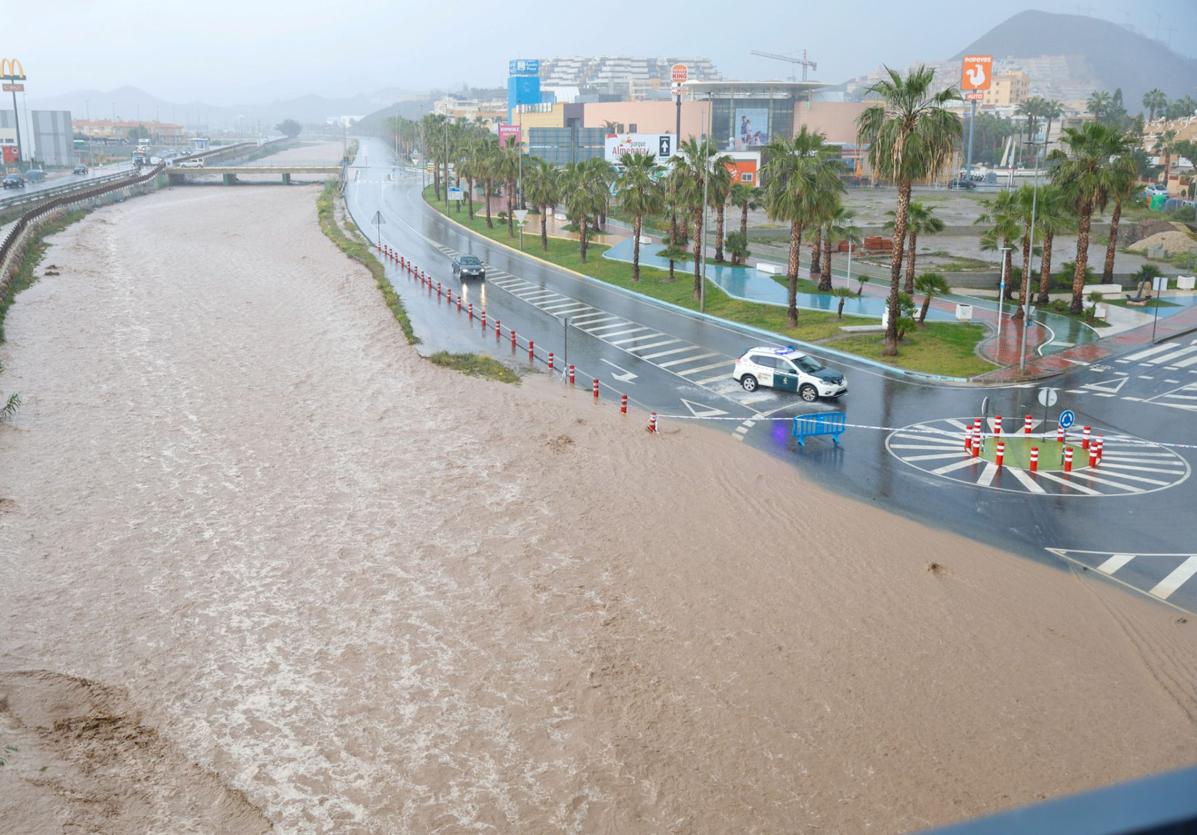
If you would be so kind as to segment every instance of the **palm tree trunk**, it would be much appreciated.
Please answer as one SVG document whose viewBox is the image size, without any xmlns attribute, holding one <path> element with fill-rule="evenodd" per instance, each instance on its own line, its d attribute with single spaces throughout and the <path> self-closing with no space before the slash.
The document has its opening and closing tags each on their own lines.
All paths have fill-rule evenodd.
<svg viewBox="0 0 1197 835">
<path fill-rule="evenodd" d="M 822 266 L 821 261 L 823 230 L 821 225 L 816 228 L 816 235 L 811 255 L 810 268 L 810 280 L 817 283 L 822 284 Z"/>
<path fill-rule="evenodd" d="M 1030 284 L 1031 247 L 1029 235 L 1024 234 L 1022 241 L 1022 248 L 1023 262 L 1019 290 L 1018 304 L 1012 318 L 1018 320 L 1022 319 L 1024 315 L 1026 302 Z"/>
<path fill-rule="evenodd" d="M 791 235 L 787 274 L 787 318 L 790 327 L 796 327 L 798 314 L 796 304 L 797 283 L 798 271 L 800 267 L 800 255 L 803 227 L 802 223 L 798 221 L 791 221 Z"/>
<path fill-rule="evenodd" d="M 642 215 L 636 215 L 634 219 L 633 265 L 633 271 L 632 275 L 634 283 L 638 283 L 640 278 L 639 257 L 640 259 L 640 238 L 642 226 Z"/>
<path fill-rule="evenodd" d="M 475 218 L 474 210 L 474 205 L 473 198 L 475 182 L 473 177 L 469 177 L 467 180 L 468 190 L 467 194 L 468 206 L 468 216 L 471 221 Z"/>
<path fill-rule="evenodd" d="M 441 198 L 440 173 L 439 165 L 434 165 L 434 190 L 436 202 L 439 202 Z"/>
<path fill-rule="evenodd" d="M 588 219 L 586 215 L 582 215 L 580 223 L 580 257 L 582 262 L 586 263 L 588 242 Z"/>
<path fill-rule="evenodd" d="M 513 180 L 508 180 L 506 189 L 507 193 L 506 197 L 507 207 L 507 221 L 509 237 L 515 238 L 514 225 L 515 191 L 515 185 Z"/>
<path fill-rule="evenodd" d="M 923 326 L 932 298 L 931 294 L 927 293 L 924 297 L 921 307 L 918 320 L 919 326 Z"/>
<path fill-rule="evenodd" d="M 695 299 L 699 299 L 701 292 L 701 278 L 700 263 L 702 252 L 702 239 L 703 235 L 702 224 L 702 212 L 701 208 L 694 212 L 694 231 L 693 254 L 694 258 L 693 269 L 693 294 Z"/>
<path fill-rule="evenodd" d="M 493 192 L 493 180 L 490 178 L 485 178 L 485 185 L 486 192 L 484 199 L 486 210 L 486 220 L 488 228 L 493 229 L 493 225 L 491 201 L 491 196 Z"/>
<path fill-rule="evenodd" d="M 1102 283 L 1113 283 L 1114 264 L 1117 247 L 1117 238 L 1122 206 L 1122 202 L 1119 197 L 1115 202 L 1110 224 L 1109 237 L 1103 270 Z"/>
<path fill-rule="evenodd" d="M 547 252 L 548 248 L 547 223 L 548 206 L 543 204 L 540 207 L 540 221 L 542 246 L 543 250 Z"/>
<path fill-rule="evenodd" d="M 724 241 L 725 215 L 725 208 L 721 204 L 717 213 L 715 262 L 719 263 L 724 261 Z"/>
<path fill-rule="evenodd" d="M 1074 314 L 1079 315 L 1083 313 L 1083 298 L 1087 264 L 1091 217 L 1093 209 L 1091 201 L 1086 201 L 1080 206 L 1078 229 L 1077 245 L 1070 310 Z"/>
<path fill-rule="evenodd" d="M 909 251 L 907 254 L 907 262 L 905 280 L 903 291 L 907 294 L 913 296 L 914 292 L 914 282 L 916 270 L 916 256 L 917 232 L 911 231 L 908 236 L 909 240 Z"/>
<path fill-rule="evenodd" d="M 747 243 L 747 234 L 749 209 L 748 202 L 745 202 L 742 207 L 740 223 L 740 232 L 744 239 L 745 243 Z"/>
<path fill-rule="evenodd" d="M 1040 270 L 1040 282 L 1039 293 L 1035 304 L 1046 305 L 1050 302 L 1049 297 L 1051 271 L 1051 261 L 1054 233 L 1050 231 L 1045 231 L 1044 236 Z"/>
<path fill-rule="evenodd" d="M 890 290 L 887 302 L 889 312 L 883 351 L 883 355 L 889 356 L 896 355 L 898 338 L 897 322 L 899 313 L 898 298 L 902 273 L 903 245 L 905 241 L 908 213 L 911 191 L 911 182 L 903 181 L 899 184 L 897 204 L 895 212 L 890 271 Z"/>
<path fill-rule="evenodd" d="M 831 264 L 832 250 L 831 234 L 828 234 L 823 237 L 823 276 L 818 288 L 822 292 L 830 292 L 832 289 L 832 281 L 833 277 Z"/>
</svg>

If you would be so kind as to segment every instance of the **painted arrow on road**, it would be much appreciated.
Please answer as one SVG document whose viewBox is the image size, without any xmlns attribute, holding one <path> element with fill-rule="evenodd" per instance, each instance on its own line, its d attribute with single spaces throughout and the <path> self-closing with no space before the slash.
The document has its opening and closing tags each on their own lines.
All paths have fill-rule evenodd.
<svg viewBox="0 0 1197 835">
<path fill-rule="evenodd" d="M 614 363 L 604 358 L 600 358 L 602 362 L 607 364 L 618 370 L 619 373 L 611 373 L 613 379 L 623 382 L 629 382 L 638 378 L 637 374 L 622 368 Z"/>
</svg>

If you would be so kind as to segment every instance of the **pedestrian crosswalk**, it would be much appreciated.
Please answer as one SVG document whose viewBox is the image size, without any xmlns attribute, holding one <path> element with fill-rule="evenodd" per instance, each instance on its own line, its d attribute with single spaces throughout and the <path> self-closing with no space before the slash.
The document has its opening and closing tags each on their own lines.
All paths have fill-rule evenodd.
<svg viewBox="0 0 1197 835">
<path fill-rule="evenodd" d="M 1156 367 L 1171 371 L 1178 371 L 1192 369 L 1197 372 L 1197 340 L 1192 340 L 1189 344 L 1181 346 L 1176 343 L 1166 343 L 1152 346 L 1117 360 L 1121 365 L 1136 363 L 1150 367 Z"/>
<path fill-rule="evenodd" d="M 1047 550 L 1072 564 L 1101 574 L 1144 594 L 1190 612 L 1197 613 L 1197 553 L 1143 553 L 1096 551 L 1049 548 Z"/>
<path fill-rule="evenodd" d="M 1193 383 L 1168 391 L 1154 397 L 1147 398 L 1144 402 L 1190 411 L 1197 412 L 1197 383 Z"/>
<path fill-rule="evenodd" d="M 507 272 L 487 265 L 487 285 L 501 290 L 543 312 L 596 339 L 638 360 L 648 363 L 689 383 L 755 410 L 761 404 L 780 401 L 779 395 L 772 391 L 745 392 L 731 377 L 735 364 L 734 358 L 685 341 L 622 316 L 616 315 Z M 451 259 L 459 253 L 448 246 L 434 243 L 434 248 Z"/>
</svg>

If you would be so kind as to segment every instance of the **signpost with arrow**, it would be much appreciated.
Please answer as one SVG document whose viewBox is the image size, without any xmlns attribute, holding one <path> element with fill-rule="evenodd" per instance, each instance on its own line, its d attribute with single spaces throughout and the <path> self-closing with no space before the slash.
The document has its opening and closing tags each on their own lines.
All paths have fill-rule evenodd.
<svg viewBox="0 0 1197 835">
<path fill-rule="evenodd" d="M 376 225 L 376 236 L 377 244 L 381 247 L 381 237 L 380 228 L 383 223 L 385 223 L 385 218 L 382 216 L 380 211 L 376 211 L 371 221 Z"/>
</svg>

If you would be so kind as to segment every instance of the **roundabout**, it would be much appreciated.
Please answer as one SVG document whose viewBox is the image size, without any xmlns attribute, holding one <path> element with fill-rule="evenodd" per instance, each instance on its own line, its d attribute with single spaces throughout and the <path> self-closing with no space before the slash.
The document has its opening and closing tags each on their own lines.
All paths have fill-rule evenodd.
<svg viewBox="0 0 1197 835">
<path fill-rule="evenodd" d="M 971 487 L 1041 496 L 1083 497 L 1132 496 L 1168 489 L 1186 481 L 1192 471 L 1187 461 L 1169 448 L 1120 436 L 1118 440 L 1105 442 L 1100 460 L 1093 459 L 1077 437 L 1069 437 L 1064 444 L 1056 440 L 1055 433 L 1009 434 L 995 435 L 987 428 L 979 450 L 966 449 L 965 439 L 974 419 L 970 418 L 943 418 L 908 425 L 890 433 L 885 440 L 886 451 L 906 465 L 932 476 Z M 1072 469 L 1066 472 L 1065 451 L 1072 450 Z M 1035 468 L 1031 468 L 1032 449 L 1038 454 Z M 999 441 L 1003 447 L 1001 464 L 997 463 Z"/>
</svg>

